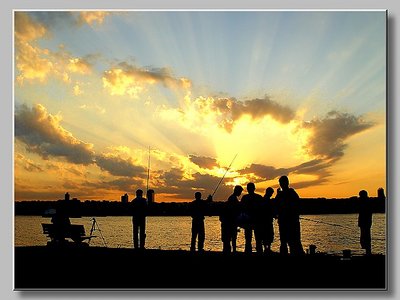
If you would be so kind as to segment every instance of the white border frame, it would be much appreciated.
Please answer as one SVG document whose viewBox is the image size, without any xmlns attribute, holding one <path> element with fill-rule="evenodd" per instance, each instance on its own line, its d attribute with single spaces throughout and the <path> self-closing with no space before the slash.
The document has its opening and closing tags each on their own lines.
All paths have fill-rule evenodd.
<svg viewBox="0 0 400 300">
<path fill-rule="evenodd" d="M 399 117 L 398 90 L 396 85 L 399 66 L 399 61 L 395 56 L 399 48 L 399 23 L 397 19 L 400 13 L 400 1 L 396 0 L 349 0 L 345 1 L 335 0 L 302 0 L 276 0 L 272 1 L 254 0 L 249 0 L 245 2 L 239 0 L 223 1 L 202 0 L 197 3 L 180 0 L 135 0 L 130 3 L 122 0 L 107 1 L 103 0 L 92 1 L 78 0 L 37 0 L 33 1 L 25 0 L 15 0 L 11 1 L 2 1 L 0 13 L 2 37 L 1 52 L 2 79 L 0 119 L 2 123 L 0 130 L 1 138 L 7 142 L 2 144 L 0 159 L 0 174 L 1 182 L 0 191 L 1 231 L 3 239 L 1 244 L 2 286 L 0 293 L 3 299 L 18 299 L 22 297 L 37 299 L 67 298 L 82 299 L 93 298 L 108 299 L 140 297 L 150 298 L 205 297 L 213 299 L 228 296 L 232 298 L 249 298 L 249 292 L 208 292 L 204 294 L 185 292 L 172 293 L 164 292 L 160 293 L 140 292 L 120 292 L 116 294 L 112 292 L 74 292 L 73 294 L 65 292 L 13 292 L 13 212 L 13 141 L 14 132 L 13 121 L 14 105 L 13 100 L 13 60 L 12 49 L 13 41 L 12 26 L 13 10 L 72 10 L 76 9 L 99 10 L 239 10 L 320 10 L 388 10 L 388 61 L 387 154 L 387 194 L 390 198 L 387 211 L 394 212 L 398 211 L 397 197 L 398 193 L 398 173 L 400 169 L 400 165 L 395 156 L 399 151 L 400 139 L 396 138 L 399 128 Z M 251 297 L 264 297 L 268 293 L 268 297 L 277 298 L 310 298 L 337 297 L 343 299 L 358 297 L 369 298 L 381 297 L 397 298 L 395 287 L 399 265 L 396 255 L 400 238 L 396 239 L 393 233 L 397 232 L 399 222 L 396 215 L 388 220 L 388 238 L 390 242 L 387 253 L 390 260 L 389 271 L 389 291 L 372 293 L 368 292 L 318 292 L 302 292 L 286 293 L 281 291 L 275 292 L 251 292 Z"/>
</svg>

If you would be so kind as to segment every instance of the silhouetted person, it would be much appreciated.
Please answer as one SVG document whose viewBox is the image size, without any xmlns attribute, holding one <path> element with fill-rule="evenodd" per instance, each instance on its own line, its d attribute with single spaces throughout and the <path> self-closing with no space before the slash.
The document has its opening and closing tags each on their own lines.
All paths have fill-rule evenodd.
<svg viewBox="0 0 400 300">
<path fill-rule="evenodd" d="M 247 190 L 248 194 L 244 195 L 241 200 L 241 207 L 243 211 L 247 216 L 248 220 L 247 224 L 244 229 L 245 233 L 245 253 L 252 253 L 252 240 L 253 230 L 255 229 L 258 212 L 260 208 L 261 203 L 263 199 L 261 195 L 255 193 L 255 184 L 251 182 L 247 184 Z M 255 230 L 256 250 L 258 253 L 262 253 L 262 245 L 258 230 Z"/>
<path fill-rule="evenodd" d="M 65 239 L 68 234 L 71 223 L 67 212 L 63 204 L 59 203 L 58 203 L 56 208 L 56 212 L 53 216 L 51 220 L 51 221 L 54 225 L 54 241 L 56 242 L 60 242 L 62 243 L 67 241 Z"/>
<path fill-rule="evenodd" d="M 195 199 L 191 202 L 190 207 L 190 211 L 192 219 L 191 238 L 191 244 L 190 251 L 194 252 L 196 249 L 196 239 L 197 241 L 197 248 L 199 252 L 203 252 L 204 248 L 205 232 L 205 226 L 204 221 L 207 210 L 208 203 L 212 201 L 212 197 L 210 196 L 205 200 L 201 199 L 202 195 L 201 192 L 195 192 Z"/>
<path fill-rule="evenodd" d="M 378 189 L 377 193 L 378 199 L 384 201 L 386 199 L 384 191 L 384 190 L 382 187 Z"/>
<path fill-rule="evenodd" d="M 288 254 L 288 250 L 287 246 L 289 246 L 291 256 L 292 255 L 302 255 L 304 252 L 301 242 L 300 215 L 299 217 L 299 196 L 293 188 L 289 188 L 289 180 L 287 176 L 280 176 L 279 183 L 281 188 L 277 190 L 277 195 L 275 199 L 275 203 L 277 210 L 280 238 L 280 253 L 284 255 Z"/>
<path fill-rule="evenodd" d="M 136 192 L 136 197 L 132 201 L 132 211 L 133 233 L 133 241 L 135 249 L 145 249 L 146 229 L 147 203 L 146 198 L 143 198 L 143 192 L 140 188 Z"/>
<path fill-rule="evenodd" d="M 237 220 L 240 210 L 240 203 L 238 199 L 244 189 L 240 185 L 236 185 L 233 190 L 233 194 L 229 196 L 223 207 L 220 215 L 221 227 L 221 237 L 223 244 L 223 252 L 225 253 L 236 252 L 236 244 L 238 227 Z"/>
<path fill-rule="evenodd" d="M 146 194 L 146 198 L 147 198 L 148 205 L 150 205 L 154 203 L 154 191 L 153 189 L 149 189 Z"/>
<path fill-rule="evenodd" d="M 269 187 L 266 190 L 266 191 L 257 214 L 255 225 L 255 235 L 259 237 L 263 249 L 261 250 L 265 253 L 271 253 L 271 245 L 273 241 L 274 237 L 274 230 L 273 226 L 274 210 L 272 201 L 271 197 L 274 192 L 273 188 Z"/>
<path fill-rule="evenodd" d="M 362 189 L 359 193 L 359 208 L 358 225 L 360 228 L 360 240 L 361 248 L 365 250 L 367 255 L 371 255 L 371 237 L 372 215 L 373 212 L 372 207 L 371 198 L 368 197 L 368 192 Z"/>
</svg>

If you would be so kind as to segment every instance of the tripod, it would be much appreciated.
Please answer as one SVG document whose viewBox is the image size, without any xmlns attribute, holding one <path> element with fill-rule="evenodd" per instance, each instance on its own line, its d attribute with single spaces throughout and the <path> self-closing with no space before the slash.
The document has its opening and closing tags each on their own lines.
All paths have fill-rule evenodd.
<svg viewBox="0 0 400 300">
<path fill-rule="evenodd" d="M 95 218 L 90 219 L 92 220 L 92 224 L 90 232 L 90 238 L 88 244 L 90 244 L 91 238 L 92 236 L 93 238 L 92 234 L 96 229 L 97 227 L 97 229 L 100 233 L 101 237 L 103 241 L 104 246 L 107 247 L 107 245 L 101 230 Z"/>
</svg>

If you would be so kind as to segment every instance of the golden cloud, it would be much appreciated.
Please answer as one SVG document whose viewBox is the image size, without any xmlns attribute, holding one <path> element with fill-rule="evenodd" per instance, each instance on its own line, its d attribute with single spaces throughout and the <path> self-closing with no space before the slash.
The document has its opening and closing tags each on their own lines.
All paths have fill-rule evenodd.
<svg viewBox="0 0 400 300">
<path fill-rule="evenodd" d="M 73 92 L 75 96 L 78 96 L 83 94 L 83 92 L 78 84 L 76 84 L 73 88 Z"/>
<path fill-rule="evenodd" d="M 67 66 L 67 70 L 74 73 L 87 74 L 91 73 L 91 64 L 82 58 L 70 58 L 68 63 Z"/>
<path fill-rule="evenodd" d="M 29 15 L 23 12 L 15 12 L 15 26 L 14 30 L 15 37 L 16 59 L 16 66 L 19 71 L 19 75 L 17 77 L 18 82 L 22 83 L 24 79 L 32 80 L 37 79 L 42 82 L 45 80 L 54 67 L 52 62 L 47 59 L 49 52 L 48 50 L 39 48 L 35 45 L 35 41 L 40 38 L 42 38 L 46 35 L 47 31 L 46 27 L 30 18 Z"/>
<path fill-rule="evenodd" d="M 153 69 L 149 70 L 135 67 L 125 62 L 123 62 L 108 70 L 106 70 L 103 75 L 103 87 L 109 90 L 111 95 L 128 95 L 134 98 L 138 97 L 138 94 L 144 91 L 147 85 L 161 84 L 166 87 L 175 90 L 179 89 L 188 90 L 191 86 L 191 81 L 186 78 L 175 78 L 169 69 L 165 68 Z"/>
<path fill-rule="evenodd" d="M 25 79 L 30 80 L 38 80 L 43 83 L 47 78 L 53 71 L 54 64 L 48 59 L 46 57 L 49 51 L 41 49 L 38 47 L 33 46 L 28 43 L 22 43 L 17 46 L 16 62 L 16 66 L 20 74 L 17 77 L 17 81 L 22 84 Z"/>
<path fill-rule="evenodd" d="M 123 95 L 127 94 L 133 98 L 137 98 L 139 93 L 145 88 L 135 79 L 135 77 L 128 74 L 121 69 L 110 69 L 112 70 L 105 71 L 102 79 L 104 88 L 108 89 L 111 95 Z"/>
<path fill-rule="evenodd" d="M 14 31 L 16 40 L 20 43 L 24 43 L 39 39 L 45 36 L 47 32 L 47 30 L 45 26 L 31 19 L 27 13 L 23 12 L 16 12 L 14 16 L 14 26 L 15 24 Z"/>
<path fill-rule="evenodd" d="M 79 14 L 78 20 L 78 24 L 82 24 L 85 23 L 91 25 L 96 22 L 99 25 L 103 23 L 106 16 L 107 16 L 111 13 L 110 12 L 100 11 L 81 11 Z"/>
<path fill-rule="evenodd" d="M 86 58 L 73 57 L 61 47 L 59 52 L 53 52 L 47 49 L 43 49 L 37 45 L 37 40 L 41 39 L 50 34 L 48 27 L 34 20 L 26 12 L 15 12 L 15 57 L 17 73 L 17 82 L 21 84 L 26 80 L 32 81 L 37 80 L 44 83 L 50 75 L 54 75 L 68 84 L 72 82 L 70 73 L 87 74 L 91 73 L 91 65 Z"/>
</svg>

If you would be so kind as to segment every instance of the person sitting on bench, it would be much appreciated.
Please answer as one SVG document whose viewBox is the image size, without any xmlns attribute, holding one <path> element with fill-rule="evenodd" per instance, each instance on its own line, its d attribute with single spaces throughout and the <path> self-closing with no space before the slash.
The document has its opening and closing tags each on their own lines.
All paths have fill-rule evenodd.
<svg viewBox="0 0 400 300">
<path fill-rule="evenodd" d="M 52 218 L 51 221 L 54 225 L 54 241 L 57 242 L 66 242 L 66 237 L 69 231 L 71 224 L 70 220 L 67 213 L 66 214 L 65 210 L 60 207 L 58 207 L 55 214 Z"/>
</svg>

